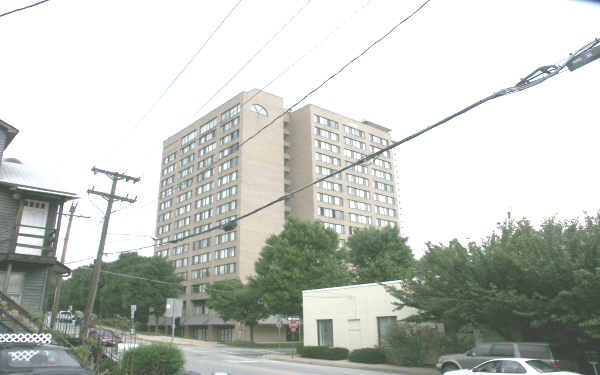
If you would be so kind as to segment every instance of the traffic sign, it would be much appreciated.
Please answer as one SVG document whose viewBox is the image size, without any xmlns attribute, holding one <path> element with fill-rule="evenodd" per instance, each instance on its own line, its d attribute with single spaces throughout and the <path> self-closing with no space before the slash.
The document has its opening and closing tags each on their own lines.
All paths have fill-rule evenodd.
<svg viewBox="0 0 600 375">
<path fill-rule="evenodd" d="M 298 327 L 298 320 L 290 320 L 289 325 L 290 330 L 293 332 L 295 332 Z"/>
</svg>

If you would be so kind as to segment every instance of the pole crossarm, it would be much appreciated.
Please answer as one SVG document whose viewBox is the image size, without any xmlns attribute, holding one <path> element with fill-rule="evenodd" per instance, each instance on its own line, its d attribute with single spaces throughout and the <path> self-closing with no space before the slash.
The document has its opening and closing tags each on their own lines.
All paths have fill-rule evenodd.
<svg viewBox="0 0 600 375">
<path fill-rule="evenodd" d="M 109 199 L 116 200 L 125 201 L 131 203 L 135 203 L 138 197 L 134 198 L 124 197 L 112 194 L 96 191 L 92 189 L 87 189 L 88 194 L 95 194 L 101 196 L 106 199 L 109 200 Z"/>
<path fill-rule="evenodd" d="M 105 174 L 110 177 L 109 178 L 113 179 L 124 180 L 127 182 L 131 181 L 134 183 L 138 182 L 142 179 L 138 177 L 134 177 L 121 173 L 105 170 L 98 168 L 94 167 L 91 169 L 95 174 L 100 173 Z"/>
</svg>

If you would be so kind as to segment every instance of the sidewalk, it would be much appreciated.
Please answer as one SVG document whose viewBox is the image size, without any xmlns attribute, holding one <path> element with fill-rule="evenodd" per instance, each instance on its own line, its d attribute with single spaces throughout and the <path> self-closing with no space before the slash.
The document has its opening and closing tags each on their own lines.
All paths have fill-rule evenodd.
<svg viewBox="0 0 600 375">
<path fill-rule="evenodd" d="M 174 337 L 173 341 L 171 341 L 171 337 L 169 336 L 152 335 L 136 334 L 136 339 L 150 342 L 163 343 L 173 343 L 177 345 L 186 345 L 202 347 L 209 348 L 218 347 L 225 346 L 218 343 L 192 339 L 188 339 L 179 337 Z M 118 333 L 121 337 L 129 336 L 129 332 L 119 330 L 113 327 L 97 325 L 97 327 L 113 331 Z"/>
<path fill-rule="evenodd" d="M 280 355 L 271 354 L 263 356 L 263 358 L 278 361 L 292 362 L 310 364 L 324 366 L 328 366 L 348 368 L 361 369 L 374 371 L 391 372 L 409 375 L 439 375 L 439 371 L 433 368 L 402 367 L 393 365 L 383 364 L 369 364 L 353 362 L 346 360 L 324 360 L 320 359 L 304 358 L 297 356 L 292 357 L 285 355 Z"/>
</svg>

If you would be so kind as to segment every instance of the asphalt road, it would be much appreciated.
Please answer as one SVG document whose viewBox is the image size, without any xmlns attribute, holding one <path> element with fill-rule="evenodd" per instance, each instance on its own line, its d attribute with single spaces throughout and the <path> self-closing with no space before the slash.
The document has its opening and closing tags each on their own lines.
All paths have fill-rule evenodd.
<svg viewBox="0 0 600 375">
<path fill-rule="evenodd" d="M 307 364 L 275 361 L 261 358 L 266 354 L 279 353 L 273 350 L 222 347 L 206 348 L 187 346 L 180 346 L 185 355 L 186 361 L 185 369 L 187 375 L 210 375 L 217 371 L 226 372 L 230 375 L 387 375 L 399 375 L 395 373 L 326 366 L 322 366 Z"/>
</svg>

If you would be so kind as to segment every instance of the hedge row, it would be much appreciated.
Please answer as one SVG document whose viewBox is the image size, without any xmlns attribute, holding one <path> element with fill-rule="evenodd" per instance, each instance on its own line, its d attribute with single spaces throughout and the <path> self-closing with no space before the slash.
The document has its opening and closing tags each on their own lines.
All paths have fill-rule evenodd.
<svg viewBox="0 0 600 375">
<path fill-rule="evenodd" d="M 349 355 L 349 351 L 345 348 L 332 347 L 318 346 L 299 346 L 297 350 L 298 354 L 303 357 L 308 358 L 322 359 L 333 360 L 340 360 L 347 359 Z"/>
<path fill-rule="evenodd" d="M 362 349 L 357 349 L 352 351 L 349 356 L 349 361 L 356 362 L 374 364 L 386 363 L 386 356 L 384 351 L 380 348 L 364 348 Z"/>
</svg>

